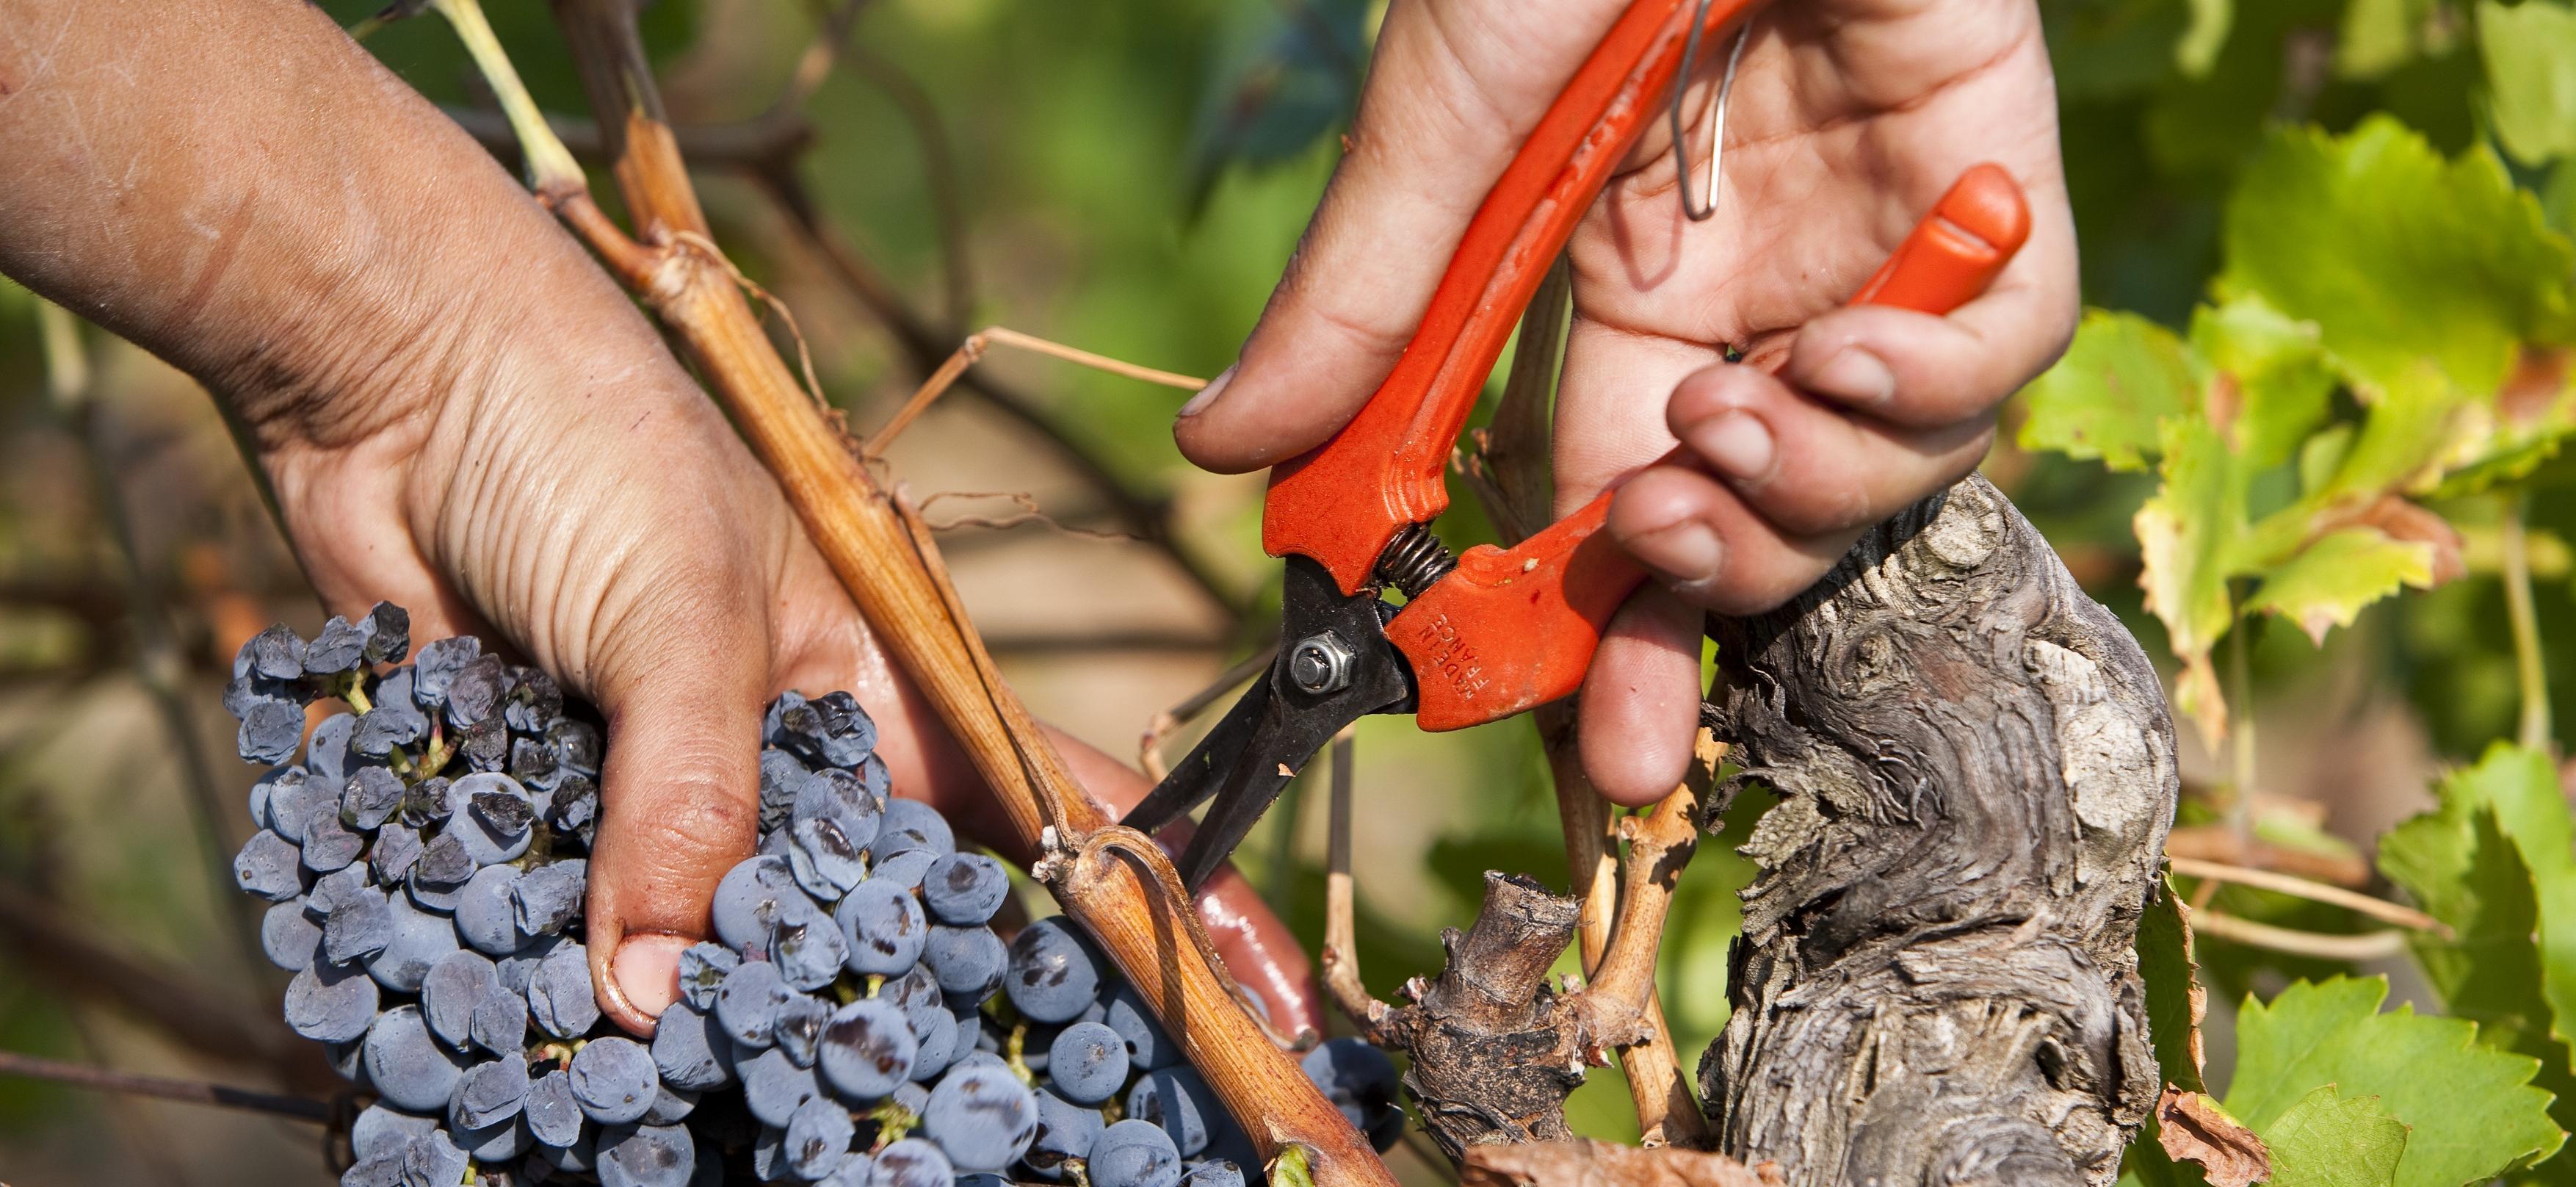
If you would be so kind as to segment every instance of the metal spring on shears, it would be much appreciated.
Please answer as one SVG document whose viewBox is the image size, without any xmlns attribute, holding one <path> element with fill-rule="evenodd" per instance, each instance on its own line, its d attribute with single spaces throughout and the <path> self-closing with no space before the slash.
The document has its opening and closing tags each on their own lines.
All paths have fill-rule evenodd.
<svg viewBox="0 0 2576 1187">
<path fill-rule="evenodd" d="M 1427 525 L 1417 523 L 1404 526 L 1382 553 L 1374 571 L 1378 579 L 1403 591 L 1408 599 L 1417 597 L 1456 567 L 1457 561 L 1447 546 L 1432 533 Z"/>
</svg>

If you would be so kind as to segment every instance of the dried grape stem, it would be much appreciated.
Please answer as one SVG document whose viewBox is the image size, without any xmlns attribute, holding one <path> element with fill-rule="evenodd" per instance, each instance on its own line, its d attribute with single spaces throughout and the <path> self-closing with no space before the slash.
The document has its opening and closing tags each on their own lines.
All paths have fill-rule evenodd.
<svg viewBox="0 0 2576 1187">
<path fill-rule="evenodd" d="M 2044 540 L 1991 485 L 1974 475 L 1870 531 L 1820 583 L 1770 615 L 1717 621 L 1726 694 L 1716 727 L 1748 771 L 1783 795 L 1742 850 L 1760 864 L 1731 966 L 1732 1016 L 1700 1067 L 1722 1151 L 1744 1161 L 1777 1160 L 1789 1184 L 1983 1182 L 2110 1187 L 2125 1144 L 2158 1095 L 2133 938 L 2152 892 L 2178 786 L 2172 725 L 2155 671 L 2116 618 L 2084 594 Z"/>
<path fill-rule="evenodd" d="M 993 668 L 975 632 L 926 561 L 936 549 L 875 482 L 766 337 L 739 286 L 699 250 L 679 250 L 678 234 L 708 235 L 708 228 L 660 106 L 628 0 L 557 0 L 554 6 L 612 150 L 619 189 L 640 231 L 629 240 L 580 195 L 544 194 L 679 337 L 886 648 L 919 687 L 989 785 L 1026 849 L 1040 850 L 1051 823 L 1069 840 L 1113 823 L 1075 783 L 1055 750 Z M 1100 860 L 1059 886 L 1064 905 L 1099 940 L 1267 1159 L 1292 1143 L 1307 1148 L 1318 1185 L 1392 1187 L 1393 1178 L 1360 1136 L 1231 996 L 1229 981 L 1186 936 L 1189 901 L 1176 902 L 1132 862 Z"/>
</svg>

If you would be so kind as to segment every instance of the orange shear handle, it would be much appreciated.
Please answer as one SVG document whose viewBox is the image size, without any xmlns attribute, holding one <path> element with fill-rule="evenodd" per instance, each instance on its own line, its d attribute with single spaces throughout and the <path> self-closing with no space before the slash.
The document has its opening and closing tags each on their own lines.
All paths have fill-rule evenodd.
<svg viewBox="0 0 2576 1187">
<path fill-rule="evenodd" d="M 1612 494 L 1605 492 L 1586 506 L 1508 550 L 1482 544 L 1462 554 L 1457 568 L 1403 608 L 1388 625 L 1387 636 L 1412 664 L 1419 691 L 1418 723 L 1425 731 L 1455 729 L 1503 718 L 1572 693 L 1579 687 L 1609 617 L 1643 578 L 1643 571 L 1602 530 Z M 2023 192 L 2004 169 L 1988 162 L 1967 170 L 1863 288 L 1852 303 L 1890 305 L 1943 315 L 1982 293 L 2028 238 L 2029 216 Z"/>
</svg>

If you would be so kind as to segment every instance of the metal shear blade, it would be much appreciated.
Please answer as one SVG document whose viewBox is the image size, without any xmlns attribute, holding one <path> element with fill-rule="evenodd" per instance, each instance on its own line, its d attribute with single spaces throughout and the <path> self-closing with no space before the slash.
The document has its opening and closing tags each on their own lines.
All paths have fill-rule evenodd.
<svg viewBox="0 0 2576 1187">
<path fill-rule="evenodd" d="M 1170 824 L 1203 801 L 1214 800 L 1178 864 L 1185 884 L 1195 892 L 1227 857 L 1300 769 L 1344 727 L 1370 713 L 1410 711 L 1415 686 L 1409 668 L 1384 636 L 1384 623 L 1393 610 L 1368 590 L 1346 597 L 1323 566 L 1303 557 L 1288 557 L 1283 590 L 1283 647 L 1273 664 L 1193 750 L 1121 823 L 1149 833 Z"/>
</svg>

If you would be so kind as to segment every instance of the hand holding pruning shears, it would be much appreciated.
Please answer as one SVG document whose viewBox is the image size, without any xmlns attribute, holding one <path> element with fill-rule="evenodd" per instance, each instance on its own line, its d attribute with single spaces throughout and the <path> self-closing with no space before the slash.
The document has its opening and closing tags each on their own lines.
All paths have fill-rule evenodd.
<svg viewBox="0 0 2576 1187">
<path fill-rule="evenodd" d="M 1702 613 L 1750 613 L 1778 604 L 1821 575 L 1865 527 L 1970 470 L 1989 442 L 1995 405 L 2062 350 L 2076 315 L 2072 229 L 2058 172 L 2053 91 L 2035 9 L 2025 0 L 1833 0 L 1758 11 L 1743 0 L 1409 0 L 1391 8 L 1348 156 L 1239 365 L 1185 409 L 1176 434 L 1192 459 L 1219 470 L 1273 465 L 1264 544 L 1288 563 L 1281 660 L 1129 821 L 1147 829 L 1217 795 L 1184 874 L 1210 869 L 1294 771 L 1340 726 L 1367 712 L 1413 712 L 1427 729 L 1476 724 L 1582 688 L 1586 769 L 1608 797 L 1648 803 L 1678 783 L 1696 725 Z M 1446 503 L 1439 471 L 1495 356 L 1560 245 L 1575 262 L 1575 316 L 1556 413 L 1557 524 L 1512 550 L 1450 558 L 1426 527 Z M 1704 177 L 1719 82 L 1733 77 L 1715 194 Z M 1671 126 L 1680 124 L 1691 165 L 1679 196 Z M 1376 598 L 1381 586 L 1408 594 L 1401 612 Z"/>
</svg>

